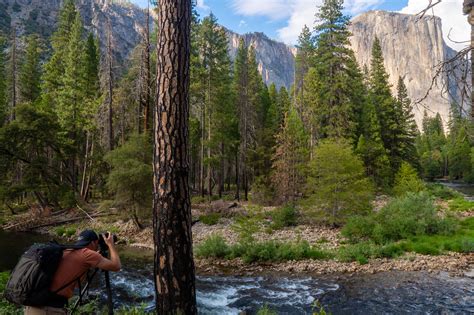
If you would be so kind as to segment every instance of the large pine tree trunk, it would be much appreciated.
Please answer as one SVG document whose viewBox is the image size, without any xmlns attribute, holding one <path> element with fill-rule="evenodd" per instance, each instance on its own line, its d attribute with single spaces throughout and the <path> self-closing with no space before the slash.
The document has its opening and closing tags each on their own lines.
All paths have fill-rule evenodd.
<svg viewBox="0 0 474 315">
<path fill-rule="evenodd" d="M 158 4 L 157 83 L 156 109 L 154 113 L 154 203 L 153 214 L 155 253 L 154 268 L 157 314 L 197 314 L 195 291 L 195 270 L 193 258 L 191 226 L 191 213 L 188 177 L 189 173 L 188 154 L 189 82 L 191 0 L 159 0 Z"/>
</svg>

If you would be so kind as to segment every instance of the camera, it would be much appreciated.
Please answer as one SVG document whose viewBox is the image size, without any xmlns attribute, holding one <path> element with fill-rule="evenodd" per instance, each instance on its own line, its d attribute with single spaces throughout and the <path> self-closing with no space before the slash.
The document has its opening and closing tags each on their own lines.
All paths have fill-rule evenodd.
<svg viewBox="0 0 474 315">
<path fill-rule="evenodd" d="M 107 252 L 108 248 L 108 245 L 105 243 L 104 236 L 107 237 L 109 237 L 109 233 L 107 232 L 103 233 L 99 233 L 99 242 L 100 252 Z M 117 236 L 114 234 L 112 234 L 114 243 L 116 243 L 118 240 Z"/>
</svg>

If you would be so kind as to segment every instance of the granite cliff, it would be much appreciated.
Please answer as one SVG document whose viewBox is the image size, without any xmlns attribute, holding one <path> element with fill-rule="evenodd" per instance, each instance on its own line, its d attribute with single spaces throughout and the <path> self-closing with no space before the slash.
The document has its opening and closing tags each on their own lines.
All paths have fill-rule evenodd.
<svg viewBox="0 0 474 315">
<path fill-rule="evenodd" d="M 426 16 L 418 21 L 416 16 L 382 11 L 370 11 L 355 17 L 352 21 L 351 29 L 352 33 L 351 43 L 357 59 L 362 68 L 365 64 L 370 68 L 371 49 L 375 37 L 379 37 L 384 56 L 385 66 L 390 77 L 391 82 L 394 93 L 399 76 L 403 78 L 408 90 L 409 95 L 413 101 L 422 99 L 430 87 L 436 72 L 436 66 L 442 62 L 452 58 L 456 52 L 447 46 L 443 39 L 441 28 L 441 18 Z M 415 117 L 420 128 L 424 110 L 430 117 L 439 112 L 445 124 L 449 121 L 450 102 L 457 97 L 453 79 L 441 76 L 433 87 L 427 98 L 419 104 L 414 106 Z M 443 87 L 446 87 L 452 92 L 450 96 Z"/>
</svg>

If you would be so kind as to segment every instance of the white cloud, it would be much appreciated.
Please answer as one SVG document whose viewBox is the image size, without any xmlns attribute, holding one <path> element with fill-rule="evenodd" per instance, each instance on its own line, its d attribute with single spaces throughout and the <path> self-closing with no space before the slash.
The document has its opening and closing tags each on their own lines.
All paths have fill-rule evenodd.
<svg viewBox="0 0 474 315">
<path fill-rule="evenodd" d="M 204 3 L 204 0 L 197 0 L 196 5 L 197 3 L 197 8 L 198 8 L 204 11 L 210 11 L 210 7 Z"/>
<path fill-rule="evenodd" d="M 240 20 L 238 27 L 241 28 L 247 27 L 248 24 L 247 23 L 245 20 Z"/>
<path fill-rule="evenodd" d="M 263 1 L 249 0 L 233 0 L 233 6 L 239 14 L 246 16 L 264 16 L 274 20 L 278 20 L 287 19 L 287 25 L 277 31 L 280 40 L 288 44 L 296 44 L 298 36 L 305 24 L 311 28 L 314 26 L 315 18 L 315 13 L 322 4 L 324 0 L 267 0 Z M 371 8 L 383 2 L 385 0 L 346 0 L 345 6 L 350 14 L 355 15 Z"/>
<path fill-rule="evenodd" d="M 440 3 L 433 7 L 434 8 L 426 13 L 429 14 L 439 16 L 442 20 L 442 27 L 443 35 L 447 44 L 451 47 L 457 50 L 464 48 L 469 44 L 455 43 L 452 41 L 465 41 L 470 39 L 470 26 L 467 21 L 467 17 L 462 14 L 463 0 L 442 0 Z M 409 0 L 407 6 L 399 12 L 406 13 L 415 14 L 426 8 L 429 2 L 428 0 Z M 451 40 L 447 36 L 451 32 L 450 36 Z"/>
</svg>

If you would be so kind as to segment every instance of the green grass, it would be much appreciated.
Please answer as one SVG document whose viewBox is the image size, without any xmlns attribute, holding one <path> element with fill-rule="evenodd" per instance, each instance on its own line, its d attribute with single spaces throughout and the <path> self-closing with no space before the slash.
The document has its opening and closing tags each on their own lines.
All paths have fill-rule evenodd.
<svg viewBox="0 0 474 315">
<path fill-rule="evenodd" d="M 5 299 L 3 294 L 4 294 L 5 287 L 9 277 L 9 272 L 0 272 L 0 314 L 4 314 L 15 315 L 23 314 L 23 310 L 19 307 L 13 304 L 12 304 Z"/>
<path fill-rule="evenodd" d="M 336 258 L 341 261 L 357 261 L 363 264 L 368 262 L 368 259 L 375 258 L 395 258 L 400 256 L 406 252 L 410 252 L 427 255 L 440 255 L 447 252 L 474 253 L 474 218 L 468 218 L 459 222 L 459 227 L 455 233 L 450 235 L 444 235 L 440 234 L 432 235 L 423 235 L 413 236 L 397 242 L 392 242 L 384 244 L 377 244 L 371 241 L 365 241 L 340 247 L 337 251 Z"/>
<path fill-rule="evenodd" d="M 466 200 L 462 197 L 458 197 L 454 199 L 449 201 L 448 203 L 449 205 L 449 209 L 452 211 L 473 211 L 474 209 L 474 202 Z"/>
<path fill-rule="evenodd" d="M 210 213 L 212 214 L 203 215 L 199 216 L 199 221 L 207 225 L 213 225 L 217 224 L 220 218 L 220 215 L 217 213 Z"/>
<path fill-rule="evenodd" d="M 196 253 L 197 257 L 212 258 L 224 258 L 228 259 L 241 258 L 247 263 L 258 262 L 278 262 L 291 260 L 314 259 L 327 259 L 332 257 L 332 254 L 315 246 L 311 246 L 307 241 L 287 242 L 268 241 L 262 242 L 242 242 L 232 245 L 228 245 L 222 237 L 218 235 L 213 235 L 197 246 Z"/>
<path fill-rule="evenodd" d="M 257 311 L 257 315 L 278 315 L 278 313 L 272 309 L 266 304 L 265 304 Z"/>
</svg>

